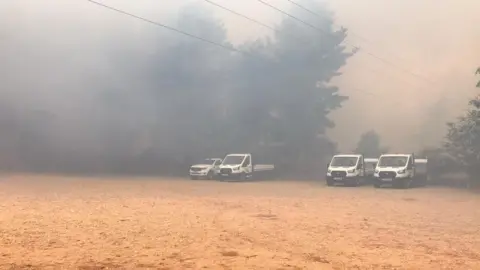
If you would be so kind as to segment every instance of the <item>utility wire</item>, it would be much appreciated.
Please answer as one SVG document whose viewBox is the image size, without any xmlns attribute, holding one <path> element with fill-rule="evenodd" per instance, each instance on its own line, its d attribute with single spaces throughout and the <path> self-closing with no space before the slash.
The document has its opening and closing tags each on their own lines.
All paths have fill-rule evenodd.
<svg viewBox="0 0 480 270">
<path fill-rule="evenodd" d="M 256 56 L 250 53 L 237 49 L 233 47 L 224 45 L 192 34 L 175 28 L 170 26 L 153 21 L 139 16 L 107 5 L 93 0 L 86 0 L 86 1 L 119 13 L 125 15 L 135 18 L 154 25 L 173 31 L 178 33 L 198 40 L 227 50 L 240 53 L 250 57 L 257 58 Z M 368 95 L 375 96 L 379 96 L 371 92 L 362 89 L 354 88 L 346 87 L 356 92 L 361 92 Z M 208 0 L 204 1 L 212 2 Z M 266 60 L 265 58 L 260 60 Z M 273 27 L 270 29 L 274 29 Z"/>
<path fill-rule="evenodd" d="M 295 1 L 291 0 L 286 0 L 299 8 L 311 14 L 323 19 L 325 17 L 318 13 L 311 10 Z M 369 43 L 371 44 L 372 42 L 366 38 L 355 33 L 353 31 L 349 30 L 348 32 L 349 34 L 354 36 L 368 44 Z M 391 55 L 395 57 L 396 58 L 402 60 L 402 57 L 395 56 L 394 54 Z"/>
<path fill-rule="evenodd" d="M 238 16 L 244 18 L 253 22 L 259 25 L 269 29 L 275 32 L 279 31 L 273 27 L 252 18 L 221 5 L 210 0 L 203 0 L 206 2 L 212 5 L 229 12 Z M 378 74 L 379 72 L 380 71 L 374 69 L 368 68 L 366 66 L 366 69 L 374 73 Z M 417 85 L 415 85 L 406 80 L 402 80 L 411 86 L 417 88 Z M 294 2 L 290 0 L 286 0 L 293 3 L 295 3 Z M 313 13 L 313 10 L 312 12 L 313 14 L 317 14 L 318 13 Z M 322 15 L 317 15 L 320 16 Z"/>
<path fill-rule="evenodd" d="M 290 0 L 285 0 L 291 3 L 301 9 L 302 9 L 307 12 L 318 17 L 323 19 L 325 17 L 318 13 L 311 10 L 302 5 L 297 2 Z M 367 42 L 369 41 L 365 38 L 357 34 L 356 34 L 349 30 L 349 34 L 350 33 L 358 38 Z"/>
<path fill-rule="evenodd" d="M 270 26 L 252 18 L 245 15 L 237 12 L 233 10 L 214 2 L 209 0 L 203 0 L 206 2 L 219 8 L 227 11 L 241 17 L 253 22 L 266 28 L 276 32 L 277 31 L 274 27 Z"/>
<path fill-rule="evenodd" d="M 334 38 L 336 38 L 334 35 L 303 20 L 302 20 L 295 16 L 273 5 L 262 0 L 256 0 L 266 6 L 271 8 L 299 22 L 325 34 Z M 387 60 L 368 51 L 362 49 L 359 51 L 363 52 L 371 57 L 376 59 L 386 64 L 396 68 L 405 73 L 418 78 L 429 83 L 434 84 L 436 83 L 422 76 L 405 69 L 394 64 L 394 63 Z M 346 41 L 345 42 L 345 43 L 350 45 L 353 47 L 358 49 L 358 46 L 351 44 Z"/>
<path fill-rule="evenodd" d="M 86 1 L 119 13 L 135 18 L 154 25 L 167 29 L 198 40 L 230 51 L 240 53 L 252 57 L 257 58 L 256 56 L 248 52 L 237 49 L 232 46 L 230 46 L 219 43 L 200 37 L 178 29 L 167 25 L 150 20 L 136 15 L 107 5 L 93 0 L 86 0 Z"/>
<path fill-rule="evenodd" d="M 324 16 L 323 16 L 318 13 L 313 11 L 302 5 L 297 2 L 297 0 L 293 1 L 294 0 L 286 0 L 299 8 L 303 10 L 320 18 L 324 18 Z M 348 32 L 352 34 L 358 38 L 365 41 L 367 43 L 372 43 L 371 41 L 366 38 L 354 33 L 351 31 Z M 437 83 L 417 74 L 412 74 L 416 76 L 420 76 L 420 78 L 425 80 L 430 83 L 435 84 Z M 418 88 L 418 86 L 413 84 L 406 80 L 401 80 L 403 81 L 409 85 L 413 87 Z M 373 69 L 369 70 L 375 73 L 378 73 L 378 71 Z M 477 72 L 480 73 L 480 67 Z M 400 59 L 398 56 L 395 58 Z M 454 99 L 452 100 L 456 100 L 458 99 Z M 394 56 L 396 55 L 391 54 Z"/>
</svg>

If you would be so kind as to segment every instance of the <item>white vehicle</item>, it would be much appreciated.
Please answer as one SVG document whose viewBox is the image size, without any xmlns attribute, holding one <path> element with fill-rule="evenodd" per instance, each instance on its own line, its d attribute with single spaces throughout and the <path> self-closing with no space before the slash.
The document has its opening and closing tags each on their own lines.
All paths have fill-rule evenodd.
<svg viewBox="0 0 480 270">
<path fill-rule="evenodd" d="M 218 175 L 219 171 L 220 164 L 222 163 L 222 159 L 216 158 L 212 158 L 210 159 L 206 159 L 200 164 L 192 165 L 190 168 L 190 178 L 193 180 L 201 178 L 212 179 Z"/>
<path fill-rule="evenodd" d="M 254 173 L 266 172 L 274 170 L 274 165 L 269 165 L 265 164 L 259 165 L 254 165 L 251 154 L 247 153 L 248 154 L 230 154 L 225 157 L 219 169 L 219 176 L 221 180 L 234 178 L 235 179 L 244 180 L 253 178 Z"/>
<path fill-rule="evenodd" d="M 426 186 L 429 180 L 428 164 L 428 160 L 427 158 L 423 159 L 415 158 L 414 163 L 415 161 L 415 168 L 416 178 L 418 181 L 418 186 Z"/>
<path fill-rule="evenodd" d="M 374 178 L 374 173 L 378 162 L 378 158 L 366 158 L 364 159 L 365 165 L 365 175 L 367 180 L 372 181 Z"/>
<path fill-rule="evenodd" d="M 365 181 L 365 172 L 364 159 L 362 155 L 351 155 L 341 154 L 339 155 L 335 155 L 330 162 L 327 167 L 327 171 L 326 180 L 328 186 L 332 186 L 337 183 L 352 186 L 357 186 L 361 184 Z"/>
<path fill-rule="evenodd" d="M 415 178 L 415 173 L 414 154 L 385 154 L 380 157 L 374 173 L 374 186 L 378 188 L 385 184 L 391 185 L 396 188 L 407 188 L 411 187 L 413 182 Z"/>
</svg>

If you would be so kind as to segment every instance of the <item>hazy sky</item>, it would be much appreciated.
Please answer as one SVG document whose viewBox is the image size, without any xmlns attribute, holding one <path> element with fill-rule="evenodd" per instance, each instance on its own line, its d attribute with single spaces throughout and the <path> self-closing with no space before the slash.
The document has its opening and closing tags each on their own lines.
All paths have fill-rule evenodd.
<svg viewBox="0 0 480 270">
<path fill-rule="evenodd" d="M 377 130 L 383 137 L 385 144 L 398 151 L 414 149 L 437 142 L 442 138 L 445 121 L 461 113 L 465 106 L 467 97 L 473 95 L 475 82 L 474 71 L 480 63 L 480 32 L 477 28 L 480 24 L 480 0 L 331 0 L 327 2 L 336 15 L 338 24 L 350 29 L 349 45 L 361 46 L 362 51 L 352 58 L 344 70 L 344 74 L 334 81 L 350 98 L 343 108 L 334 113 L 337 127 L 330 132 L 331 138 L 339 142 L 342 149 L 352 150 L 360 134 L 371 129 Z M 0 24 L 10 29 L 21 29 L 30 34 L 21 39 L 26 45 L 33 36 L 47 44 L 55 44 L 59 48 L 67 48 L 69 44 L 83 43 L 87 28 L 90 41 L 81 46 L 82 50 L 95 50 L 95 43 L 90 39 L 104 40 L 106 32 L 124 28 L 123 37 L 136 38 L 137 31 L 152 30 L 145 23 L 102 9 L 83 0 L 2 0 L 0 4 Z M 218 18 L 224 21 L 232 41 L 239 42 L 268 35 L 270 31 L 200 0 L 137 0 L 133 1 L 119 0 L 104 0 L 103 2 L 159 22 L 166 21 L 168 16 L 174 16 L 180 7 L 188 3 L 201 2 L 210 8 Z M 254 0 L 212 0 L 270 25 L 278 23 L 282 15 Z M 271 4 L 287 10 L 293 7 L 287 0 L 267 0 Z M 383 58 L 396 66 L 389 65 L 377 60 L 376 56 Z M 42 36 L 45 32 L 57 34 L 58 38 L 53 40 L 49 35 Z M 401 70 L 408 70 L 421 76 L 420 79 Z M 432 112 L 439 111 L 443 112 L 435 117 Z M 46 51 L 45 58 L 53 53 Z M 150 41 L 145 39 L 146 49 Z M 312 17 L 311 23 L 315 23 L 316 18 Z M 82 91 L 82 89 L 73 89 L 69 91 Z M 168 30 L 157 28 L 159 32 Z M 87 60 L 77 59 L 79 63 Z"/>
</svg>

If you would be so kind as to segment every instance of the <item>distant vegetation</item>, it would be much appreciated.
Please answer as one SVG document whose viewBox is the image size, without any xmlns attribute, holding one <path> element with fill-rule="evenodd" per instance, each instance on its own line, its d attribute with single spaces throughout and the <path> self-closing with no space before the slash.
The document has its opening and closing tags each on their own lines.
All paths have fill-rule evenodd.
<svg viewBox="0 0 480 270">
<path fill-rule="evenodd" d="M 308 6 L 323 17 L 315 22 L 318 28 L 325 30 L 323 34 L 287 18 L 281 21 L 275 28 L 274 36 L 236 46 L 249 54 L 236 53 L 145 24 L 145 28 L 157 32 L 155 45 L 141 51 L 137 47 L 146 47 L 142 34 L 124 37 L 124 42 L 112 41 L 101 58 L 108 60 L 109 76 L 92 75 L 81 82 L 81 86 L 93 94 L 86 100 L 78 99 L 78 105 L 71 108 L 72 116 L 60 113 L 51 106 L 45 114 L 3 106 L 0 122 L 0 140 L 3 146 L 0 166 L 14 170 L 73 172 L 163 173 L 185 173 L 187 167 L 198 158 L 221 157 L 228 152 L 252 152 L 265 161 L 288 165 L 288 170 L 297 174 L 318 173 L 318 164 L 324 164 L 323 157 L 334 153 L 335 145 L 325 135 L 326 130 L 334 125 L 328 114 L 342 106 L 348 97 L 339 94 L 339 89 L 329 83 L 354 53 L 346 49 L 343 43 L 347 36 L 347 28 L 335 29 L 333 14 L 325 7 L 311 1 Z M 227 32 L 222 23 L 201 7 L 194 5 L 186 8 L 170 24 L 187 32 L 229 47 L 233 45 L 227 40 Z M 291 10 L 298 18 L 307 20 L 308 13 Z M 132 45 L 133 40 L 139 40 L 138 44 Z M 58 87 L 58 93 L 66 90 Z M 71 53 L 66 59 L 78 53 Z"/>
<path fill-rule="evenodd" d="M 423 154 L 429 157 L 431 166 L 432 177 L 439 177 L 443 174 L 451 172 L 464 172 L 468 175 L 469 186 L 476 186 L 480 185 L 480 100 L 478 95 L 469 100 L 469 107 L 465 113 L 452 122 L 447 123 L 448 129 L 444 146 L 438 149 L 429 149 L 424 151 Z M 480 74 L 480 68 L 476 70 L 476 74 Z M 480 88 L 480 80 L 476 86 Z"/>
<path fill-rule="evenodd" d="M 379 156 L 388 152 L 388 148 L 384 146 L 381 145 L 381 142 L 379 134 L 376 131 L 372 130 L 361 135 L 360 139 L 355 150 L 354 151 L 355 153 L 364 155 L 367 158 L 374 158 L 379 157 Z"/>
<path fill-rule="evenodd" d="M 42 39 L 46 45 L 35 39 L 51 34 L 49 42 L 64 38 L 55 31 L 32 35 L 1 25 L 0 64 L 0 169 L 14 171 L 92 173 L 182 174 L 195 160 L 210 157 L 222 157 L 229 152 L 253 152 L 257 162 L 272 162 L 285 171 L 297 176 L 320 176 L 326 160 L 336 151 L 336 144 L 324 134 L 335 125 L 329 116 L 349 99 L 329 82 L 340 74 L 340 70 L 355 53 L 345 48 L 348 29 L 334 27 L 334 14 L 321 4 L 306 0 L 313 11 L 321 16 L 315 18 L 315 25 L 325 32 L 316 31 L 287 18 L 276 25 L 271 37 L 241 44 L 234 48 L 246 53 L 237 53 L 127 18 L 125 20 L 146 28 L 141 31 L 112 33 L 107 42 L 97 42 L 98 35 L 86 33 L 80 40 L 85 43 L 75 47 L 75 42 L 59 42 L 61 50 Z M 447 170 L 467 171 L 474 182 L 480 180 L 480 99 L 472 98 L 466 114 L 449 124 L 444 147 L 424 151 L 435 164 L 436 172 Z M 199 5 L 185 7 L 169 24 L 184 31 L 228 47 L 233 47 L 222 23 Z M 354 151 L 373 158 L 389 150 L 381 145 L 379 135 L 373 130 L 362 135 Z M 294 9 L 288 12 L 307 22 L 309 13 Z M 27 71 L 11 73 L 20 63 L 29 63 Z M 83 61 L 92 61 L 91 70 L 76 67 Z M 63 97 L 65 104 L 49 106 Z M 43 93 L 50 94 L 42 100 Z M 169 19 L 159 18 L 164 23 Z M 81 29 L 81 24 L 72 28 Z"/>
</svg>

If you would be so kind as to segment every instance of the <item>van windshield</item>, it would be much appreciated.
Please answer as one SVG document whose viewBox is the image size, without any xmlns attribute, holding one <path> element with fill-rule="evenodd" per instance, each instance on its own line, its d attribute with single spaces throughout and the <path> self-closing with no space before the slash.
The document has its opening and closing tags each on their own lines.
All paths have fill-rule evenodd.
<svg viewBox="0 0 480 270">
<path fill-rule="evenodd" d="M 238 165 L 242 163 L 245 157 L 246 156 L 228 156 L 223 160 L 222 165 Z"/>
<path fill-rule="evenodd" d="M 356 166 L 358 158 L 359 157 L 344 157 L 338 156 L 340 157 L 334 157 L 331 162 L 330 166 L 335 167 L 349 167 Z"/>
<path fill-rule="evenodd" d="M 206 164 L 213 165 L 216 161 L 217 160 L 211 159 L 205 159 L 199 164 Z"/>
<path fill-rule="evenodd" d="M 408 157 L 404 156 L 383 156 L 385 157 L 381 157 L 378 164 L 379 167 L 402 167 L 406 166 L 408 159 Z"/>
</svg>

